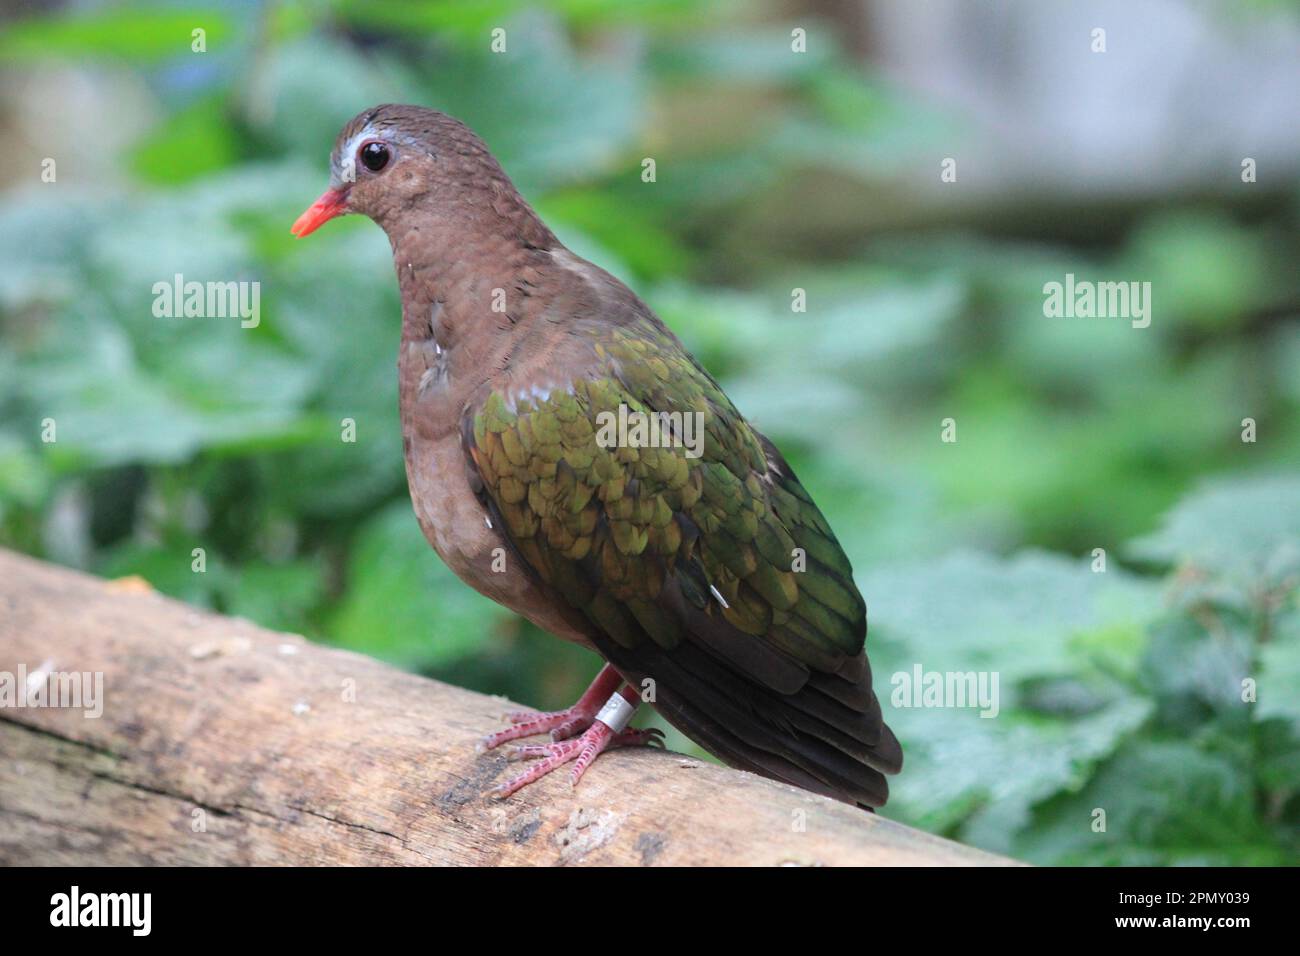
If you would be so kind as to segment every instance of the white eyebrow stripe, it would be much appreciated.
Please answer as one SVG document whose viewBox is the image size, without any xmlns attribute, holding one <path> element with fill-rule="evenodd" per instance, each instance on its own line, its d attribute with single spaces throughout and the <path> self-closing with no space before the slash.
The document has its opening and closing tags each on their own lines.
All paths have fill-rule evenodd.
<svg viewBox="0 0 1300 956">
<path fill-rule="evenodd" d="M 365 140 L 376 137 L 376 132 L 371 124 L 368 124 L 352 136 L 342 147 L 331 171 L 338 184 L 355 181 L 355 165 L 356 151 Z M 353 164 L 351 177 L 344 178 L 345 166 L 349 161 Z"/>
<path fill-rule="evenodd" d="M 376 136 L 376 132 L 372 124 L 368 124 L 352 136 L 346 144 L 343 155 L 354 155 L 362 142 Z"/>
<path fill-rule="evenodd" d="M 336 187 L 346 182 L 355 182 L 355 166 L 357 151 L 366 140 L 377 139 L 406 146 L 418 146 L 417 141 L 409 135 L 401 134 L 390 128 L 378 129 L 372 123 L 368 124 L 350 138 L 339 151 L 337 162 L 333 162 L 331 168 L 331 177 Z M 347 180 L 343 179 L 344 163 L 350 160 L 353 164 L 353 175 Z"/>
</svg>

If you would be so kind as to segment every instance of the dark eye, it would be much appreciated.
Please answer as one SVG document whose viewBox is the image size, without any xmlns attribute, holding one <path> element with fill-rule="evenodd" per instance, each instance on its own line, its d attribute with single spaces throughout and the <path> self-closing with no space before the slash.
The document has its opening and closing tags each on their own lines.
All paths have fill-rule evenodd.
<svg viewBox="0 0 1300 956">
<path fill-rule="evenodd" d="M 386 166 L 390 158 L 389 148 L 385 144 L 378 142 L 369 142 L 360 148 L 360 160 L 367 169 L 373 172 L 379 172 Z"/>
</svg>

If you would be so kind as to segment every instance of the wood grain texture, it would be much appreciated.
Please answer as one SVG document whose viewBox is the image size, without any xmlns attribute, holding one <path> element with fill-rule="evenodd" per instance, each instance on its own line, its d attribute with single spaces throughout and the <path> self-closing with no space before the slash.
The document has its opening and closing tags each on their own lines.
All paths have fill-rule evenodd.
<svg viewBox="0 0 1300 956">
<path fill-rule="evenodd" d="M 0 671 L 102 672 L 105 704 L 98 719 L 73 709 L 0 707 L 0 864 L 717 865 L 983 865 L 1009 862 L 766 779 L 661 751 L 617 751 L 601 756 L 575 791 L 555 774 L 502 803 L 486 792 L 515 768 L 497 753 L 475 754 L 475 742 L 498 726 L 509 703 L 401 672 L 374 660 L 199 610 L 123 582 L 108 582 L 0 550 Z"/>
</svg>

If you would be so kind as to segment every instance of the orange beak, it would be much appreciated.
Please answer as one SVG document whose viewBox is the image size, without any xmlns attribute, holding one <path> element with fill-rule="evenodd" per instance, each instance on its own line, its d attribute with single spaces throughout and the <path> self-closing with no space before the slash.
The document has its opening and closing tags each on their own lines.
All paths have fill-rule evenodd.
<svg viewBox="0 0 1300 956">
<path fill-rule="evenodd" d="M 342 189 L 328 189 L 295 221 L 291 229 L 292 234 L 299 238 L 307 236 L 326 222 L 346 212 L 347 191 Z"/>
</svg>

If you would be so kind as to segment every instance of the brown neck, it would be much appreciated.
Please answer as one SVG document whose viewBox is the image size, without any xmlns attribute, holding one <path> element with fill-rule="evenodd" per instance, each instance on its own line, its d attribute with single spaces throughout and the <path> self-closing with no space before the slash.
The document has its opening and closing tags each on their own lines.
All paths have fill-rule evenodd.
<svg viewBox="0 0 1300 956">
<path fill-rule="evenodd" d="M 401 347 L 399 358 L 401 400 L 405 417 L 423 408 L 423 427 L 438 430 L 455 429 L 462 407 L 485 386 L 495 386 L 518 371 L 520 352 L 546 310 L 536 308 L 538 296 L 545 298 L 554 286 L 557 268 L 549 250 L 560 246 L 553 234 L 524 206 L 528 217 L 510 222 L 493 207 L 463 205 L 457 210 L 441 210 L 435 215 L 408 215 L 384 224 L 392 246 L 403 306 Z M 429 389 L 420 385 L 429 380 L 435 384 Z"/>
<path fill-rule="evenodd" d="M 389 237 L 403 302 L 403 340 L 420 340 L 433 337 L 443 349 L 457 349 L 471 339 L 499 337 L 492 333 L 509 332 L 518 321 L 523 302 L 542 282 L 542 274 L 554 267 L 549 251 L 560 243 L 512 188 L 509 194 L 466 196 L 449 208 L 430 210 L 409 209 L 382 223 Z"/>
</svg>

